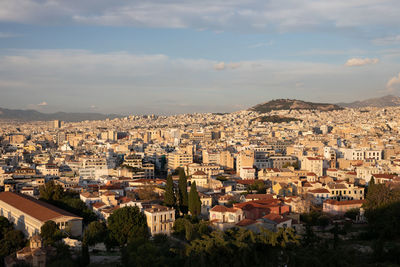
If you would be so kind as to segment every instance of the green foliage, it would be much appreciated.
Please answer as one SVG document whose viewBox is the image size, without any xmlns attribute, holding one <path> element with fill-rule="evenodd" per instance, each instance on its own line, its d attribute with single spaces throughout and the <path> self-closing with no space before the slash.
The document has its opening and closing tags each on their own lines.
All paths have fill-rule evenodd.
<svg viewBox="0 0 400 267">
<path fill-rule="evenodd" d="M 199 238 L 204 235 L 206 235 L 210 233 L 210 229 L 208 223 L 204 221 L 200 221 L 198 222 L 193 220 L 191 221 L 188 217 L 184 218 L 177 218 L 174 224 L 174 230 L 173 235 L 183 240 L 190 241 Z"/>
<path fill-rule="evenodd" d="M 179 177 L 178 184 L 178 199 L 180 211 L 184 214 L 186 214 L 188 210 L 188 201 L 187 182 L 187 178 L 185 172 L 183 168 L 178 168 Z"/>
<path fill-rule="evenodd" d="M 262 122 L 280 123 L 286 123 L 294 121 L 301 121 L 303 120 L 291 117 L 284 117 L 276 115 L 271 115 L 273 116 L 262 116 L 252 119 L 251 122 L 253 121 Z"/>
<path fill-rule="evenodd" d="M 158 267 L 165 266 L 183 266 L 183 261 L 179 255 L 179 251 L 182 250 L 182 245 L 178 243 L 163 235 L 157 235 L 151 240 L 146 239 L 144 240 L 138 239 L 131 242 L 127 246 L 122 249 L 122 257 L 121 261 L 123 266 L 132 266 L 143 267 L 154 266 Z"/>
<path fill-rule="evenodd" d="M 13 227 L 12 223 L 9 222 L 8 219 L 2 216 L 0 216 L 0 239 L 3 239 L 5 235 L 5 234 L 13 229 Z"/>
<path fill-rule="evenodd" d="M 352 208 L 354 209 L 347 210 L 345 214 L 344 213 L 344 217 L 354 220 L 356 220 L 356 218 L 359 214 L 360 213 L 358 208 Z"/>
<path fill-rule="evenodd" d="M 283 266 L 287 260 L 282 257 L 285 247 L 298 244 L 298 238 L 294 233 L 293 229 L 289 228 L 285 229 L 281 229 L 275 233 L 264 229 L 260 229 L 260 233 L 258 234 L 248 230 L 233 228 L 225 232 L 215 231 L 208 235 L 203 236 L 203 238 L 192 241 L 186 248 L 185 255 L 190 266 L 263 266 L 267 263 L 273 266 L 277 266 L 278 261 Z"/>
<path fill-rule="evenodd" d="M 12 229 L 5 233 L 4 238 L 0 240 L 0 258 L 4 258 L 6 256 L 10 255 L 15 252 L 21 249 L 25 246 L 26 242 L 25 236 L 24 235 L 21 231 Z"/>
<path fill-rule="evenodd" d="M 54 245 L 55 243 L 63 238 L 63 235 L 61 231 L 57 225 L 54 221 L 46 221 L 41 227 L 40 231 L 40 235 L 42 238 L 45 245 Z"/>
<path fill-rule="evenodd" d="M 201 211 L 201 203 L 200 199 L 195 182 L 194 181 L 191 185 L 191 187 L 189 195 L 189 210 L 192 216 L 196 216 L 200 215 Z"/>
<path fill-rule="evenodd" d="M 61 186 L 55 184 L 52 180 L 40 188 L 40 200 L 47 202 L 53 205 L 72 213 L 77 215 L 83 218 L 83 222 L 86 224 L 97 220 L 97 216 L 92 210 L 88 208 L 84 202 L 79 199 L 79 195 L 72 193 L 64 192 Z"/>
<path fill-rule="evenodd" d="M 166 182 L 166 185 L 164 199 L 164 204 L 169 207 L 175 207 L 176 205 L 176 199 L 174 191 L 174 187 L 172 177 L 171 175 L 168 175 Z"/>
<path fill-rule="evenodd" d="M 260 180 L 256 180 L 251 186 L 250 184 L 250 190 L 255 190 L 258 192 L 256 193 L 262 194 L 266 193 L 266 190 L 267 188 L 264 182 L 265 181 Z"/>
<path fill-rule="evenodd" d="M 98 243 L 104 242 L 107 235 L 107 229 L 104 223 L 96 221 L 92 221 L 87 227 L 84 232 L 83 239 L 83 244 L 86 246 L 93 246 L 97 244 Z"/>
<path fill-rule="evenodd" d="M 149 236 L 149 234 L 146 217 L 143 213 L 141 213 L 138 207 L 125 207 L 115 210 L 112 215 L 108 219 L 108 231 L 109 229 L 111 239 L 115 240 L 120 246 L 122 246 L 138 238 L 141 239 L 147 239 Z"/>
<path fill-rule="evenodd" d="M 322 215 L 318 217 L 318 225 L 324 228 L 329 225 L 330 221 L 330 218 L 329 217 L 325 215 Z"/>
<path fill-rule="evenodd" d="M 365 214 L 369 224 L 371 234 L 377 237 L 391 239 L 400 237 L 400 222 L 398 219 L 400 216 L 400 190 L 392 188 L 384 184 L 376 184 L 370 182 L 365 202 L 363 206 L 367 212 Z"/>
<path fill-rule="evenodd" d="M 62 199 L 64 195 L 64 191 L 61 185 L 57 185 L 54 181 L 49 181 L 39 188 L 40 195 L 40 199 L 48 201 L 58 201 Z"/>
<path fill-rule="evenodd" d="M 281 167 L 286 168 L 291 166 L 293 167 L 297 170 L 300 169 L 299 163 L 297 160 L 296 162 L 291 164 L 290 163 L 286 163 Z"/>
</svg>

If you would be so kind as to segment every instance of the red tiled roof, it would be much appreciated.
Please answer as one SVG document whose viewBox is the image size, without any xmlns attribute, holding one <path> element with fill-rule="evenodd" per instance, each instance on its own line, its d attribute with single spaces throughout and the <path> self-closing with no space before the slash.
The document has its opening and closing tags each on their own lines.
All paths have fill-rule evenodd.
<svg viewBox="0 0 400 267">
<path fill-rule="evenodd" d="M 322 188 L 317 188 L 319 189 L 314 189 L 307 192 L 314 193 L 330 193 L 330 191 L 326 189 Z"/>
<path fill-rule="evenodd" d="M 26 195 L 9 192 L 2 192 L 0 195 L 0 200 L 28 215 L 42 222 L 45 222 L 49 220 L 53 220 L 59 217 L 65 216 L 77 218 L 81 218 L 80 217 L 61 209 L 42 201 L 40 201 Z"/>
<path fill-rule="evenodd" d="M 251 219 L 244 219 L 242 220 L 235 225 L 239 226 L 246 226 L 256 223 L 256 221 Z"/>
<path fill-rule="evenodd" d="M 229 208 L 221 205 L 217 205 L 213 207 L 210 211 L 217 212 L 235 212 L 239 209 L 233 208 Z"/>
</svg>

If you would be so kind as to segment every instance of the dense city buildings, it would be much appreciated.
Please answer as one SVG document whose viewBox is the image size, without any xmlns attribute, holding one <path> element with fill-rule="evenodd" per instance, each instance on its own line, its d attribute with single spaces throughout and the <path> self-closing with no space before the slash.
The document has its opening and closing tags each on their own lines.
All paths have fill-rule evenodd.
<svg viewBox="0 0 400 267">
<path fill-rule="evenodd" d="M 85 226 L 81 217 L 63 209 L 69 205 L 56 207 L 42 200 L 46 187 L 57 186 L 66 194 L 73 195 L 100 221 L 108 224 L 111 216 L 118 210 L 127 207 L 136 207 L 144 216 L 150 236 L 161 234 L 170 235 L 180 227 L 173 225 L 186 213 L 197 216 L 215 230 L 238 228 L 259 232 L 260 227 L 276 233 L 281 228 L 293 228 L 299 234 L 304 233 L 305 229 L 299 215 L 316 209 L 330 216 L 343 216 L 347 212 L 357 210 L 360 222 L 364 221 L 362 208 L 369 183 L 397 185 L 400 181 L 400 145 L 398 141 L 400 133 L 399 107 L 347 109 L 329 111 L 307 110 L 273 110 L 265 114 L 252 111 L 242 111 L 224 114 L 186 114 L 170 116 L 131 116 L 113 120 L 74 122 L 1 122 L 0 175 L 0 215 L 5 217 L 28 237 L 37 235 L 46 221 L 54 221 L 59 229 L 70 237 L 79 239 Z M 265 122 L 256 118 L 266 115 L 296 118 L 285 122 Z M 198 197 L 184 200 L 182 190 L 191 191 L 194 184 Z M 199 209 L 195 209 L 192 201 L 197 201 Z M 168 188 L 167 176 L 172 180 Z"/>
</svg>

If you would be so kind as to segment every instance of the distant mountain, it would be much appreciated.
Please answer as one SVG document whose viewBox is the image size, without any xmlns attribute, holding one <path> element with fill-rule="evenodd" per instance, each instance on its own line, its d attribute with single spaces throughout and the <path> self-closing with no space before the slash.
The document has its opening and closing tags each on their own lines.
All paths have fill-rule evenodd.
<svg viewBox="0 0 400 267">
<path fill-rule="evenodd" d="M 111 119 L 123 117 L 122 115 L 111 114 L 89 113 L 68 113 L 64 112 L 48 113 L 42 113 L 35 110 L 20 110 L 8 109 L 0 108 L 0 119 L 12 120 L 29 121 L 41 121 L 60 120 L 68 122 L 75 122 L 89 120 L 103 120 L 108 118 Z"/>
<path fill-rule="evenodd" d="M 261 104 L 259 104 L 249 109 L 260 113 L 264 113 L 269 112 L 273 110 L 315 110 L 326 111 L 339 110 L 343 108 L 334 104 L 322 103 L 315 103 L 292 99 L 278 99 L 274 100 Z"/>
<path fill-rule="evenodd" d="M 400 106 L 400 97 L 395 96 L 391 95 L 387 95 L 382 97 L 377 98 L 373 98 L 361 101 L 357 101 L 349 103 L 338 103 L 337 105 L 341 106 L 342 107 L 356 108 L 369 107 L 385 107 L 396 106 Z"/>
</svg>

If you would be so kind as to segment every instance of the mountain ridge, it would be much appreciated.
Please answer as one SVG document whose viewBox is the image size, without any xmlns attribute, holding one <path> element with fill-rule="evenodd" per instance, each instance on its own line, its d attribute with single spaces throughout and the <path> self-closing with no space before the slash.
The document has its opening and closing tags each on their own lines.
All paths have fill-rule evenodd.
<svg viewBox="0 0 400 267">
<path fill-rule="evenodd" d="M 319 103 L 309 102 L 301 100 L 291 99 L 276 99 L 260 104 L 258 104 L 250 108 L 249 110 L 254 111 L 261 113 L 265 113 L 269 112 L 273 110 L 315 110 L 326 111 L 339 110 L 344 109 L 338 105 L 327 103 Z"/>
<path fill-rule="evenodd" d="M 40 112 L 36 110 L 29 109 L 25 110 L 19 109 L 12 109 L 0 108 L 0 119 L 8 120 L 29 121 L 43 121 L 60 120 L 68 122 L 76 122 L 88 120 L 103 120 L 108 118 L 111 119 L 124 117 L 123 115 L 113 114 L 89 113 L 80 113 L 76 112 L 70 113 L 66 112 L 44 113 Z"/>
<path fill-rule="evenodd" d="M 337 103 L 336 105 L 343 107 L 352 108 L 374 107 L 387 107 L 400 106 L 400 97 L 392 95 L 386 95 L 381 97 L 371 98 L 359 101 L 356 101 L 348 103 Z"/>
</svg>

